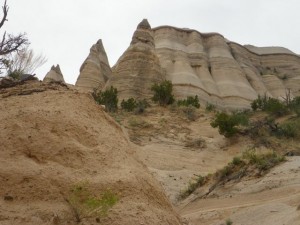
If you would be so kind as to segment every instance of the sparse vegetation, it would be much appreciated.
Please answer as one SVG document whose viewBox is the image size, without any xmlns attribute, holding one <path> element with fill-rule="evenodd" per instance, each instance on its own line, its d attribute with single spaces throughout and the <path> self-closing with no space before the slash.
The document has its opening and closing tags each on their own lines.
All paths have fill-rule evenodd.
<svg viewBox="0 0 300 225">
<path fill-rule="evenodd" d="M 288 108 L 279 100 L 274 98 L 268 97 L 266 95 L 262 96 L 264 97 L 258 96 L 258 98 L 251 103 L 251 107 L 253 110 L 254 111 L 258 110 L 265 111 L 271 114 L 276 116 L 280 116 L 284 115 L 288 112 Z"/>
<path fill-rule="evenodd" d="M 285 157 L 279 155 L 274 152 L 271 152 L 260 154 L 255 151 L 255 149 L 253 149 L 245 152 L 244 151 L 243 158 L 243 159 L 247 161 L 249 164 L 254 165 L 261 171 L 265 171 L 271 168 L 284 161 L 285 161 Z"/>
<path fill-rule="evenodd" d="M 186 99 L 180 100 L 177 101 L 177 105 L 180 106 L 184 106 L 189 107 L 187 106 L 192 106 L 196 108 L 200 108 L 200 105 L 199 100 L 197 95 L 193 97 L 192 96 L 188 96 Z"/>
<path fill-rule="evenodd" d="M 219 170 L 213 175 L 208 175 L 204 177 L 200 177 L 194 182 L 190 182 L 188 186 L 185 190 L 180 193 L 180 198 L 185 198 L 195 191 L 199 187 L 205 184 L 211 179 L 215 180 L 215 184 L 210 188 L 209 193 L 219 184 L 223 184 L 229 181 L 234 180 L 238 180 L 242 178 L 247 175 L 252 176 L 260 175 L 275 166 L 284 161 L 285 161 L 285 157 L 277 154 L 275 152 L 259 153 L 254 148 L 249 150 L 245 151 L 241 157 L 235 156 L 226 166 Z M 253 171 L 258 170 L 255 172 Z"/>
<path fill-rule="evenodd" d="M 157 84 L 152 85 L 151 89 L 154 93 L 154 95 L 152 98 L 153 101 L 159 103 L 159 105 L 164 106 L 172 104 L 175 100 L 173 94 L 172 95 L 173 87 L 171 81 L 165 80 L 159 84 L 155 83 Z"/>
<path fill-rule="evenodd" d="M 107 190 L 102 193 L 98 195 L 95 195 L 95 194 L 91 192 L 90 187 L 88 182 L 82 182 L 73 186 L 70 191 L 70 195 L 68 199 L 68 201 L 71 205 L 76 211 L 78 217 L 81 218 L 85 217 L 96 216 L 105 217 L 107 214 L 109 209 L 113 207 L 118 201 L 118 196 L 110 190 Z"/>
<path fill-rule="evenodd" d="M 197 176 L 197 179 L 193 181 L 190 181 L 188 187 L 184 190 L 181 192 L 179 197 L 182 199 L 186 198 L 188 196 L 194 192 L 197 188 L 203 185 L 204 185 L 204 184 L 206 180 L 206 178 L 202 176 Z"/>
<path fill-rule="evenodd" d="M 139 118 L 130 118 L 128 121 L 128 125 L 133 128 L 148 128 L 152 126 L 151 124 L 144 120 Z"/>
<path fill-rule="evenodd" d="M 137 104 L 136 100 L 134 98 L 130 98 L 126 100 L 123 99 L 121 103 L 121 108 L 126 111 L 129 112 L 131 112 L 136 108 Z"/>
<path fill-rule="evenodd" d="M 181 107 L 182 112 L 183 112 L 187 119 L 191 121 L 195 121 L 196 120 L 198 116 L 197 115 L 197 111 L 196 113 L 195 107 L 191 106 L 185 106 Z"/>
<path fill-rule="evenodd" d="M 233 223 L 231 219 L 230 218 L 226 220 L 226 225 L 232 225 Z"/>
<path fill-rule="evenodd" d="M 216 108 L 213 104 L 207 103 L 206 106 L 206 108 L 205 108 L 207 112 L 211 112 L 216 110 Z"/>
<path fill-rule="evenodd" d="M 201 149 L 206 147 L 206 143 L 204 139 L 200 138 L 195 139 L 186 141 L 185 146 L 185 147 L 192 148 L 199 148 Z"/>
<path fill-rule="evenodd" d="M 93 97 L 96 102 L 101 105 L 105 105 L 105 109 L 110 112 L 116 112 L 118 108 L 118 100 L 117 93 L 118 93 L 117 89 L 112 86 L 111 85 L 110 89 L 103 91 L 99 91 L 96 89 L 95 88 L 92 94 Z"/>
<path fill-rule="evenodd" d="M 45 56 L 41 55 L 35 55 L 33 50 L 27 47 L 10 55 L 8 56 L 10 57 L 6 57 L 5 66 L 5 68 L 7 72 L 7 76 L 11 77 L 17 80 L 21 80 L 21 75 L 26 74 L 32 74 L 34 73 L 36 69 L 43 65 L 47 60 L 46 60 Z"/>
</svg>

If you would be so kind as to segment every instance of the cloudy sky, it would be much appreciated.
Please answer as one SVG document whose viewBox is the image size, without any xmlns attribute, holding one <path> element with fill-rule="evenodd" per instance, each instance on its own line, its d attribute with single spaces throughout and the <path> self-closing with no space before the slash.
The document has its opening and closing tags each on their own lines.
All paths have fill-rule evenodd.
<svg viewBox="0 0 300 225">
<path fill-rule="evenodd" d="M 75 84 L 79 72 L 79 68 L 87 56 L 90 48 L 98 39 L 102 40 L 112 67 L 129 45 L 133 33 L 137 25 L 143 18 L 147 18 L 152 27 L 163 25 L 169 25 L 178 27 L 195 29 L 201 32 L 216 32 L 220 33 L 230 40 L 243 44 L 250 44 L 258 46 L 283 46 L 300 55 L 300 0 L 294 0 L 6 0 L 9 7 L 8 20 L 2 30 L 0 35 L 5 31 L 12 33 L 26 32 L 31 43 L 31 47 L 35 52 L 44 54 L 49 61 L 35 72 L 41 80 L 53 64 L 59 64 L 64 75 L 66 82 Z M 5 0 L 1 0 L 2 5 Z"/>
</svg>

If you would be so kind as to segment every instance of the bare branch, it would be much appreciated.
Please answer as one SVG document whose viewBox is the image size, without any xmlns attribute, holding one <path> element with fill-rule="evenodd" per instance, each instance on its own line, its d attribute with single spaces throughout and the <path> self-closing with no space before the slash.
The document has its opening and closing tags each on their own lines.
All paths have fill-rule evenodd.
<svg viewBox="0 0 300 225">
<path fill-rule="evenodd" d="M 25 35 L 26 34 L 20 34 L 16 36 L 9 34 L 8 35 L 4 34 L 2 40 L 2 41 L 0 44 L 0 55 L 5 55 L 18 50 L 24 45 L 30 44 L 28 42 L 28 40 Z"/>
<path fill-rule="evenodd" d="M 0 23 L 0 29 L 4 24 L 6 20 L 7 22 L 7 16 L 9 8 L 7 5 L 7 0 L 5 0 L 4 5 L 3 7 L 2 5 L 3 16 Z"/>
</svg>

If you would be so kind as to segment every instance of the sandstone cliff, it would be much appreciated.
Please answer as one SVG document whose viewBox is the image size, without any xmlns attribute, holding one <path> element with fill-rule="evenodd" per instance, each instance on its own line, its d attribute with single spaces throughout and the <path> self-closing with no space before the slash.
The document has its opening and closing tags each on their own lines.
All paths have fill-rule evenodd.
<svg viewBox="0 0 300 225">
<path fill-rule="evenodd" d="M 82 67 L 76 86 L 83 86 L 91 89 L 95 87 L 106 88 L 113 86 L 118 89 L 120 99 L 133 97 L 138 98 L 148 98 L 152 96 L 150 89 L 153 83 L 167 79 L 172 81 L 176 98 L 198 95 L 202 104 L 211 103 L 220 108 L 228 109 L 249 108 L 252 100 L 256 99 L 258 95 L 266 95 L 276 98 L 285 97 L 287 90 L 291 90 L 291 97 L 300 95 L 300 56 L 283 47 L 257 47 L 250 45 L 243 46 L 225 39 L 220 33 L 203 33 L 190 29 L 184 29 L 168 26 L 163 26 L 152 29 L 148 21 L 144 19 L 137 27 L 129 47 L 119 59 L 113 68 L 111 75 L 105 52 L 102 44 L 93 46 L 90 55 Z M 96 59 L 97 52 L 101 52 L 102 56 L 100 61 Z"/>
<path fill-rule="evenodd" d="M 80 69 L 80 74 L 75 85 L 78 87 L 88 91 L 92 91 L 95 87 L 96 88 L 102 89 L 107 81 L 111 76 L 111 70 L 105 50 L 101 39 L 91 47 L 91 48 L 88 56 L 82 65 Z"/>
<path fill-rule="evenodd" d="M 155 44 L 153 38 L 153 32 L 150 25 L 147 20 L 144 19 L 137 27 L 136 31 L 134 33 L 131 43 L 129 47 L 120 58 L 116 64 L 113 68 L 113 73 L 106 86 L 106 87 L 113 86 L 118 89 L 119 97 L 120 99 L 124 99 L 132 97 L 137 98 L 150 98 L 152 95 L 150 88 L 153 83 L 162 81 L 165 77 L 164 73 L 160 65 L 158 57 L 155 50 Z"/>
<path fill-rule="evenodd" d="M 287 89 L 291 89 L 292 95 L 299 95 L 300 79 L 300 58 L 292 52 L 282 48 L 271 48 L 245 47 L 235 43 L 226 40 L 222 35 L 215 33 L 201 33 L 197 31 L 188 29 L 182 29 L 166 26 L 153 28 L 156 51 L 162 66 L 166 71 L 167 78 L 173 82 L 176 96 L 180 98 L 192 95 L 198 95 L 203 102 L 209 102 L 223 108 L 247 108 L 252 100 L 256 98 L 258 94 L 262 95 L 266 94 L 273 97 L 284 97 Z"/>
<path fill-rule="evenodd" d="M 65 83 L 64 78 L 59 65 L 55 66 L 53 65 L 50 70 L 46 75 L 43 80 L 45 82 L 53 82 L 51 81 L 61 82 Z"/>
</svg>

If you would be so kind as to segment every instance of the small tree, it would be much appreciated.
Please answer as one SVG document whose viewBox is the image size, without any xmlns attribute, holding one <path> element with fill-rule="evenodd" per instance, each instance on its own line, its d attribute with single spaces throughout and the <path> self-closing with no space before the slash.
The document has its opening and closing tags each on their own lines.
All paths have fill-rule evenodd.
<svg viewBox="0 0 300 225">
<path fill-rule="evenodd" d="M 224 112 L 220 112 L 222 113 L 217 113 L 214 119 L 211 123 L 211 126 L 215 128 L 218 127 L 219 129 L 219 133 L 225 136 L 226 137 L 231 137 L 236 134 L 239 130 L 238 127 L 239 125 L 243 125 L 244 126 L 248 124 L 248 118 L 245 114 L 241 113 L 235 113 L 231 115 L 228 114 Z"/>
<path fill-rule="evenodd" d="M 260 96 L 251 103 L 251 108 L 255 111 L 259 109 L 260 110 L 265 111 L 274 115 L 279 115 L 277 116 L 283 115 L 288 111 L 288 107 L 279 100 L 274 98 L 268 97 L 265 95 L 262 97 Z"/>
<path fill-rule="evenodd" d="M 130 98 L 126 100 L 123 99 L 121 103 L 121 108 L 127 111 L 127 112 L 131 112 L 136 108 L 137 104 L 137 103 L 134 98 Z"/>
<path fill-rule="evenodd" d="M 96 88 L 92 94 L 92 95 L 96 102 L 101 105 L 105 105 L 106 110 L 110 112 L 114 112 L 117 111 L 118 105 L 117 89 L 112 86 L 111 85 L 110 89 L 103 91 L 105 92 L 99 91 L 98 92 Z"/>
<path fill-rule="evenodd" d="M 166 80 L 157 85 L 157 83 L 152 86 L 151 89 L 154 93 L 154 95 L 152 98 L 153 101 L 159 103 L 159 105 L 164 106 L 168 105 L 173 103 L 175 99 L 174 98 L 173 93 L 172 95 L 173 86 L 171 82 L 167 80 Z"/>
</svg>

